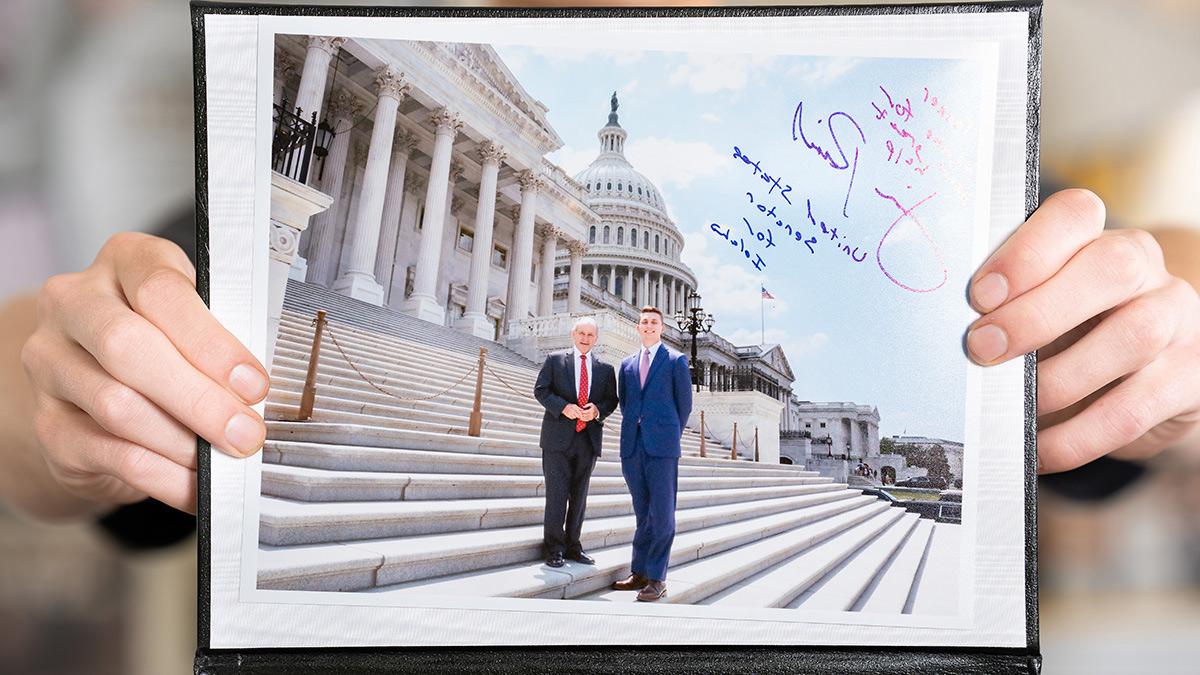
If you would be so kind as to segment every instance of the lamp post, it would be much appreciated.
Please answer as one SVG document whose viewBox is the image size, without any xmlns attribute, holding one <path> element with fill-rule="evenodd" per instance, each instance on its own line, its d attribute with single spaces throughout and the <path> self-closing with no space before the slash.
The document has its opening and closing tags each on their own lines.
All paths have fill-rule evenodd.
<svg viewBox="0 0 1200 675">
<path fill-rule="evenodd" d="M 700 295 L 693 290 L 688 293 L 685 302 L 685 307 L 674 316 L 678 329 L 691 335 L 691 359 L 690 363 L 692 380 L 698 393 L 700 389 L 699 370 L 697 359 L 697 343 L 699 334 L 711 332 L 715 319 L 710 313 L 706 313 L 700 304 Z"/>
</svg>

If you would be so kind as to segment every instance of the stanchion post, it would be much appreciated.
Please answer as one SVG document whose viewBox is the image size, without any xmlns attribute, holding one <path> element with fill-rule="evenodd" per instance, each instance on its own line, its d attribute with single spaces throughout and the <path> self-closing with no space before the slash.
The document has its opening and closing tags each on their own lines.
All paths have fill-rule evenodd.
<svg viewBox="0 0 1200 675">
<path fill-rule="evenodd" d="M 757 424 L 755 428 L 754 445 L 754 460 L 756 463 L 760 461 L 759 448 L 759 430 Z"/>
<path fill-rule="evenodd" d="M 479 437 L 481 434 L 482 418 L 481 406 L 482 398 L 483 378 L 487 349 L 481 346 L 477 367 L 477 376 L 474 397 L 473 408 L 470 414 L 469 422 L 468 435 L 474 437 Z"/>
<path fill-rule="evenodd" d="M 737 433 L 737 424 L 736 420 L 733 424 L 732 447 L 730 460 L 738 460 Z"/>
<path fill-rule="evenodd" d="M 701 458 L 706 458 L 705 422 L 705 413 L 702 409 L 700 412 L 700 445 L 699 454 Z"/>
<path fill-rule="evenodd" d="M 307 421 L 311 419 L 315 401 L 316 387 L 315 381 L 316 377 L 322 336 L 326 321 L 326 312 L 320 309 L 317 313 L 316 324 L 311 349 L 309 362 L 298 415 L 298 421 Z"/>
</svg>

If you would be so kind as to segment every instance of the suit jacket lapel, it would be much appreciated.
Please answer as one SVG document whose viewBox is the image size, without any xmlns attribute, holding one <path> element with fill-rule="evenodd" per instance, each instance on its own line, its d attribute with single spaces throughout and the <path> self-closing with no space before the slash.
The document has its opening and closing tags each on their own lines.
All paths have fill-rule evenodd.
<svg viewBox="0 0 1200 675">
<path fill-rule="evenodd" d="M 651 362 L 649 370 L 646 379 L 646 386 L 648 386 L 651 380 L 659 369 L 660 370 L 663 362 L 667 360 L 666 349 L 660 344 L 658 349 L 654 357 Z"/>
</svg>

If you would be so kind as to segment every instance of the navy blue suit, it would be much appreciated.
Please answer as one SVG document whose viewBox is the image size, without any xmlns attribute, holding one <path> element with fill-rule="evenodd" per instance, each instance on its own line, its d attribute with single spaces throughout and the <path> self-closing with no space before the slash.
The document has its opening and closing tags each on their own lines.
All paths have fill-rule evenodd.
<svg viewBox="0 0 1200 675">
<path fill-rule="evenodd" d="M 652 360 L 644 387 L 640 378 L 640 350 L 621 363 L 618 397 L 623 417 L 622 421 L 620 451 L 622 472 L 631 494 L 636 520 L 631 572 L 664 582 L 675 532 L 675 511 L 681 436 L 692 409 L 692 387 L 687 358 L 661 344 Z"/>
</svg>

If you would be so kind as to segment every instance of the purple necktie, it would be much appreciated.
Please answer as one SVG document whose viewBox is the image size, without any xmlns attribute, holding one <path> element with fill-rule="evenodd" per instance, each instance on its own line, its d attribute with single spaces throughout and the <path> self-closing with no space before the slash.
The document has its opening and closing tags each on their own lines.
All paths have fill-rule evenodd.
<svg viewBox="0 0 1200 675">
<path fill-rule="evenodd" d="M 640 366 L 640 379 L 641 387 L 644 388 L 648 373 L 649 367 L 649 352 L 648 348 L 644 348 L 642 354 Z"/>
</svg>

